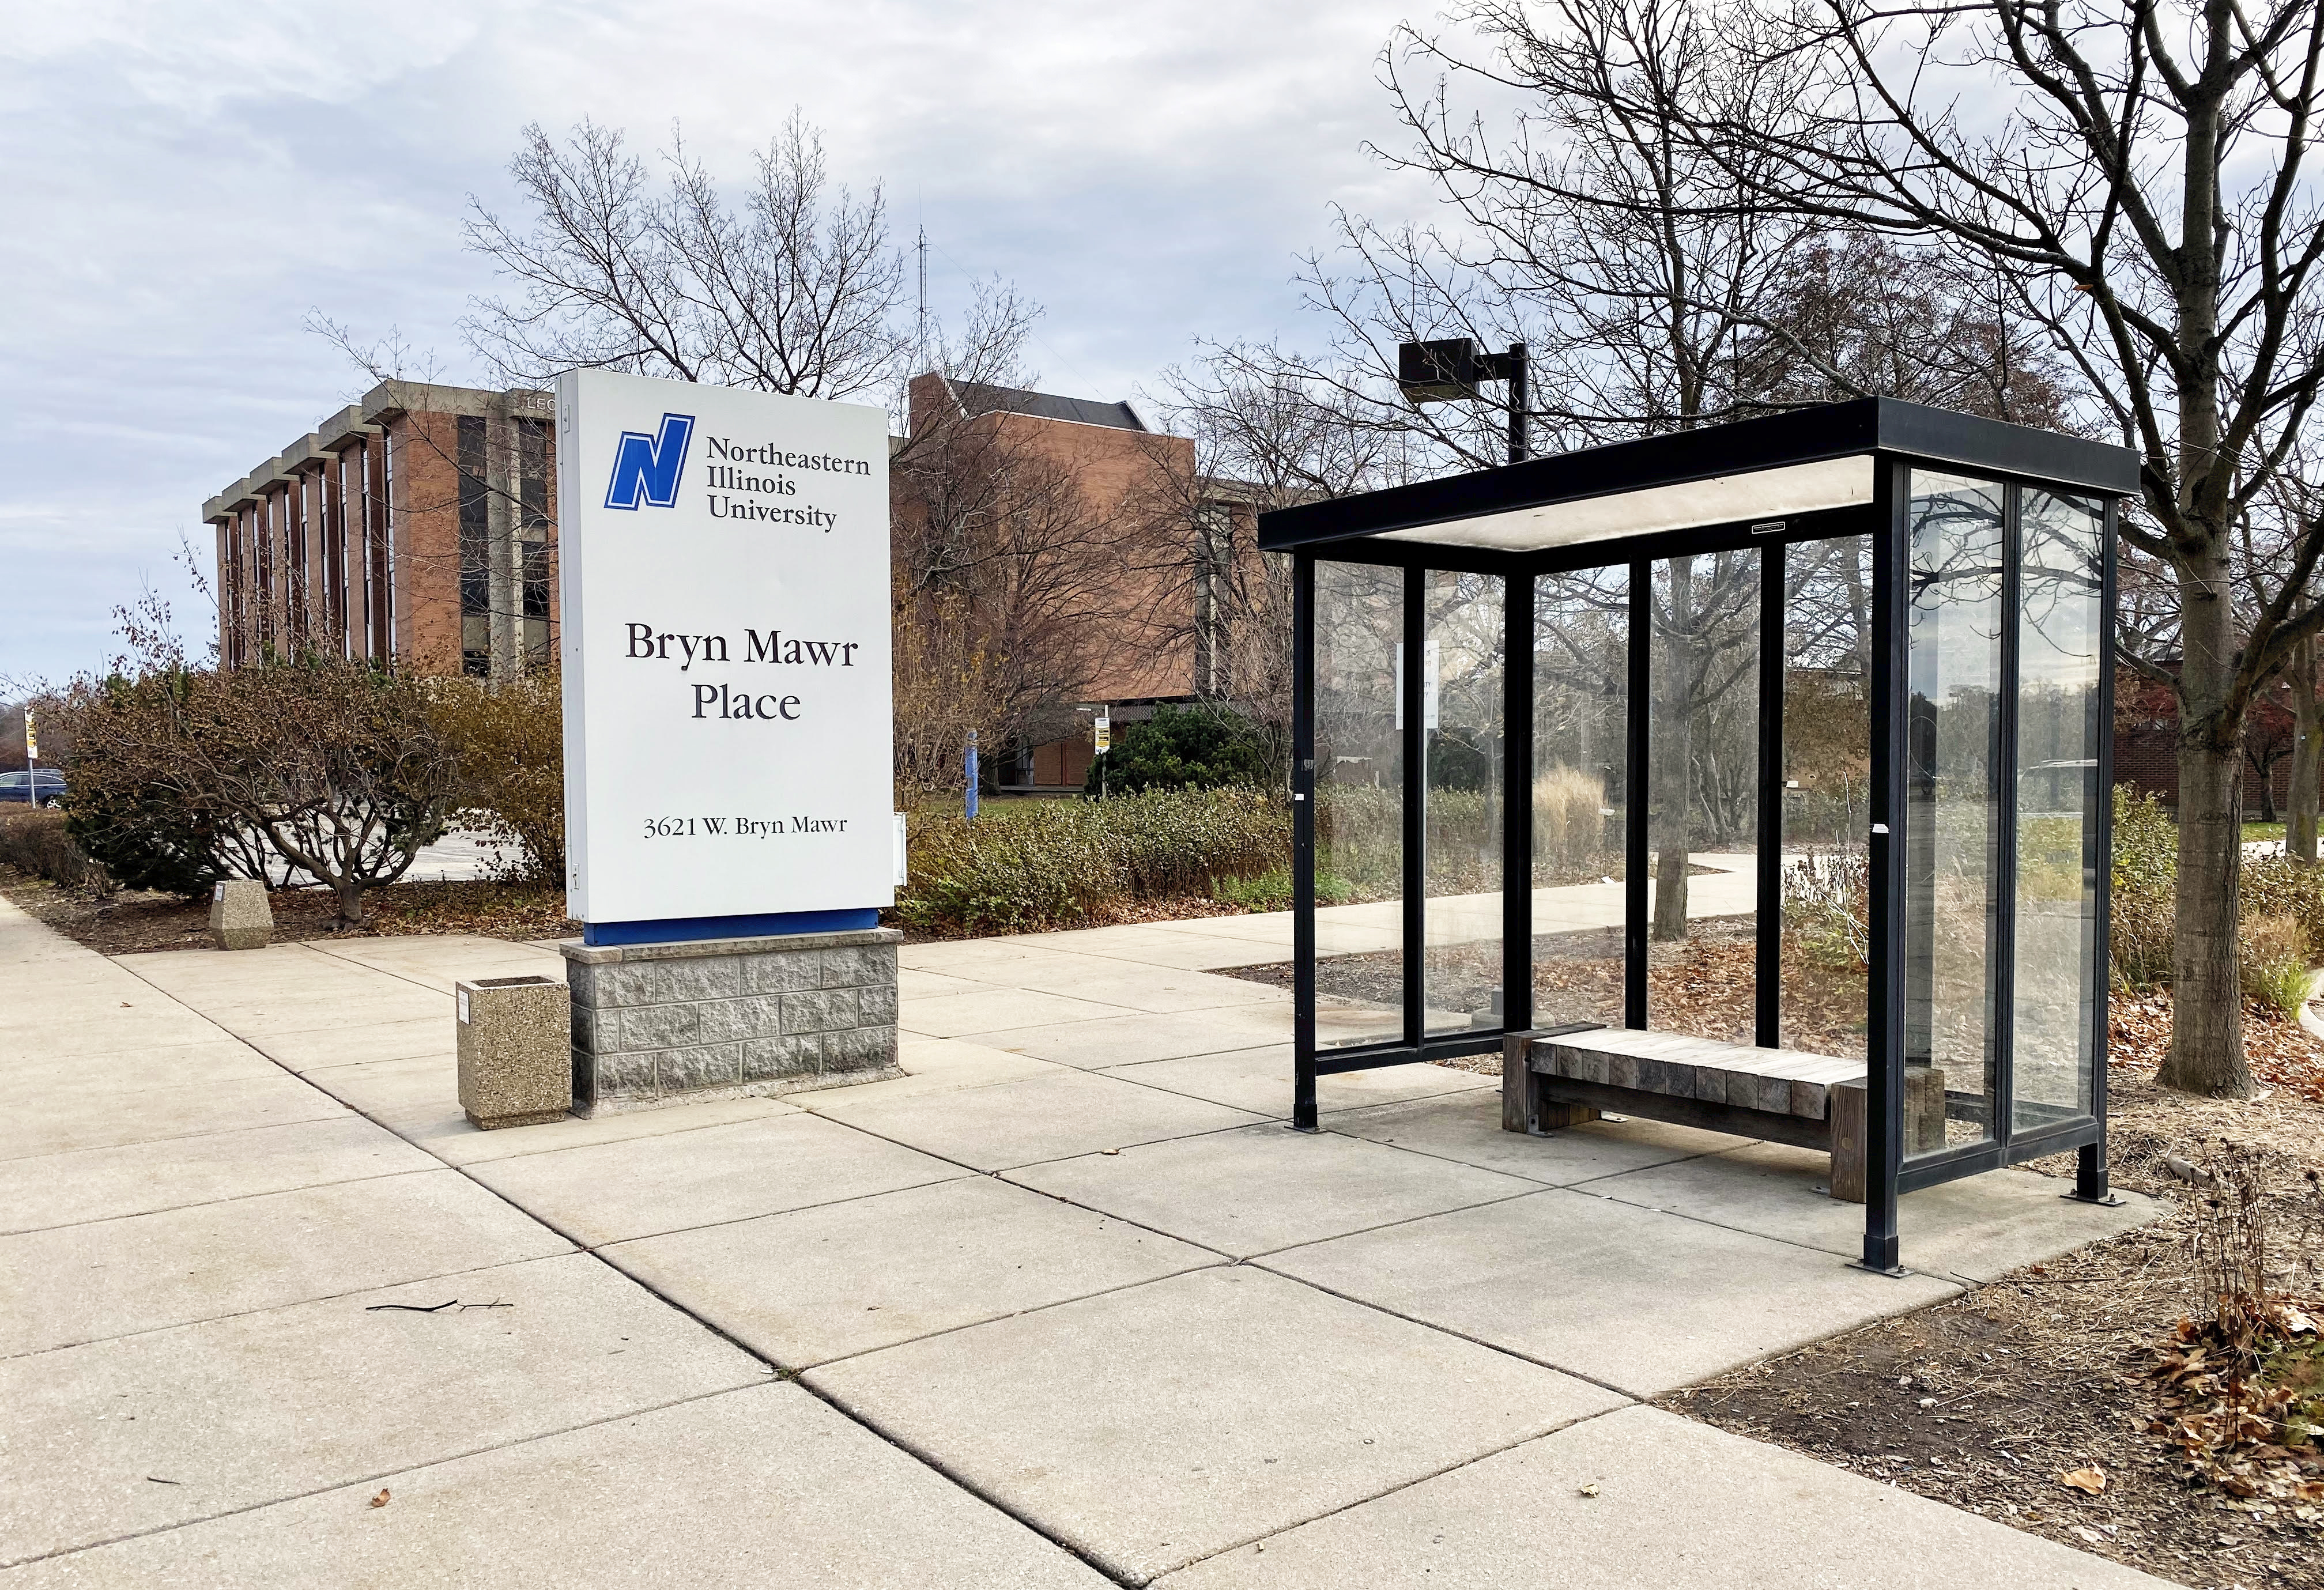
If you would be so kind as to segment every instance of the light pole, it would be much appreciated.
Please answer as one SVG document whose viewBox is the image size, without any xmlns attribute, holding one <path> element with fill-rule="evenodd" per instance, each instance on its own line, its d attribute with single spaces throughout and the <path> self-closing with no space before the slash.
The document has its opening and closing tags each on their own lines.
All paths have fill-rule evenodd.
<svg viewBox="0 0 2324 1590">
<path fill-rule="evenodd" d="M 1507 427 L 1508 463 L 1522 463 L 1530 457 L 1527 431 L 1527 347 L 1514 342 L 1504 354 L 1481 354 L 1474 338 L 1462 337 L 1402 344 L 1398 350 L 1398 387 L 1403 395 L 1416 407 L 1426 402 L 1482 400 L 1481 384 L 1491 381 L 1507 382 Z"/>
</svg>

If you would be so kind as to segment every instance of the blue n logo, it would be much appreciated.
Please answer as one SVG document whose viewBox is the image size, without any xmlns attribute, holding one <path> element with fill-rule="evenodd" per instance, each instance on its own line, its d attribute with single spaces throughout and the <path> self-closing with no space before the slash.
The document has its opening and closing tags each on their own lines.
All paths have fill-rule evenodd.
<svg viewBox="0 0 2324 1590">
<path fill-rule="evenodd" d="M 622 432 L 618 445 L 605 504 L 608 509 L 636 510 L 641 503 L 663 508 L 674 507 L 685 457 L 696 421 L 694 417 L 665 412 L 661 418 L 659 439 L 636 432 Z"/>
</svg>

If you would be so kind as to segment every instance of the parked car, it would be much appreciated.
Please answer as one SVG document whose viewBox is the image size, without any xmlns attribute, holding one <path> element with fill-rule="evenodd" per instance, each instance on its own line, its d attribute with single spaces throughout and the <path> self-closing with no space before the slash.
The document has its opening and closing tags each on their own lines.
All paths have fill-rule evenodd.
<svg viewBox="0 0 2324 1590">
<path fill-rule="evenodd" d="M 46 767 L 39 767 L 29 772 L 22 769 L 0 774 L 0 804 L 34 804 L 48 807 L 59 806 L 66 792 L 66 780 L 61 772 Z"/>
</svg>

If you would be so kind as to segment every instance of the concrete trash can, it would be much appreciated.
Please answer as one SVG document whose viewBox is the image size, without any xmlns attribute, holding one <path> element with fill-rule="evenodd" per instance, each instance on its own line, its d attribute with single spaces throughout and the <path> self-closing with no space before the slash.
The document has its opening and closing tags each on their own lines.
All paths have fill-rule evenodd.
<svg viewBox="0 0 2324 1590">
<path fill-rule="evenodd" d="M 569 993 L 564 982 L 539 975 L 463 980 L 456 985 L 458 1098 L 470 1122 L 484 1130 L 542 1123 L 563 1117 L 571 1106 L 572 1070 Z"/>
<path fill-rule="evenodd" d="M 270 945 L 274 926 L 265 883 L 259 880 L 221 880 L 214 884 L 208 928 L 213 947 L 231 951 L 262 948 Z"/>
</svg>

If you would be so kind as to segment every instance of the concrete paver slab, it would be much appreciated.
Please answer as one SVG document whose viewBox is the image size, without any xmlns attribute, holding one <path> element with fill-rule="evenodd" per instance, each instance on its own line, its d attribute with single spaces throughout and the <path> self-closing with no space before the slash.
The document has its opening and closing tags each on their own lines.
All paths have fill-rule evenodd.
<svg viewBox="0 0 2324 1590">
<path fill-rule="evenodd" d="M 0 1162 L 0 1234 L 120 1218 L 321 1184 L 436 1168 L 436 1161 L 391 1133 L 359 1117 L 342 1114 L 333 1118 Z"/>
<path fill-rule="evenodd" d="M 320 954 L 449 994 L 457 979 L 507 975 L 540 975 L 565 980 L 563 957 L 553 941 L 547 943 L 522 942 L 466 935 L 410 935 L 318 942 L 313 946 Z"/>
<path fill-rule="evenodd" d="M 1038 964 L 1013 975 L 1019 986 L 1157 1014 L 1216 1008 L 1231 1005 L 1289 1004 L 1289 990 L 1265 984 L 1191 970 L 1169 970 L 1098 956 L 1071 956 L 1076 966 L 1053 968 Z"/>
<path fill-rule="evenodd" d="M 1251 940 L 1204 933 L 1196 930 L 1213 919 L 1204 918 L 1185 924 L 1131 924 L 1040 935 L 1040 942 L 1079 955 L 1123 960 L 1133 964 L 1194 970 L 1241 966 L 1273 959 L 1263 951 L 1255 954 Z"/>
<path fill-rule="evenodd" d="M 658 1109 L 624 1112 L 586 1118 L 570 1117 L 534 1126 L 484 1131 L 475 1127 L 454 1102 L 442 1107 L 433 1119 L 419 1110 L 393 1113 L 382 1118 L 402 1135 L 448 1164 L 468 1166 L 592 1144 L 625 1142 L 704 1127 L 798 1114 L 797 1106 L 777 1098 L 728 1098 Z"/>
<path fill-rule="evenodd" d="M 373 1509 L 374 1481 L 31 1566 L 12 1576 L 11 1590 L 95 1585 L 157 1585 L 180 1578 L 222 1585 L 409 1586 L 451 1576 L 513 1590 L 556 1590 L 587 1584 L 795 1586 L 799 1590 L 926 1590 L 944 1586 L 1049 1590 L 1104 1590 L 1110 1580 L 795 1386 L 779 1384 L 726 1392 L 419 1469 L 383 1475 L 391 1503 Z"/>
<path fill-rule="evenodd" d="M 1502 1130 L 1499 1089 L 1488 1079 L 1487 1091 L 1336 1113 L 1322 1123 L 1328 1130 L 1401 1146 L 1553 1185 L 1570 1185 L 1616 1173 L 1742 1147 L 1747 1140 L 1708 1131 L 1637 1119 L 1616 1123 L 1592 1123 L 1538 1137 Z"/>
<path fill-rule="evenodd" d="M 0 1355 L 29 1353 L 378 1286 L 568 1251 L 564 1240 L 456 1172 L 439 1168 L 0 1237 Z"/>
<path fill-rule="evenodd" d="M 1243 1004 L 1205 1010 L 1167 1014 L 1139 1014 L 1047 1025 L 1028 1025 L 981 1035 L 983 1043 L 1061 1063 L 1093 1069 L 1246 1049 L 1291 1042 L 1293 1016 L 1288 1004 Z"/>
<path fill-rule="evenodd" d="M 95 1058 L 213 1041 L 228 1035 L 221 1027 L 158 996 L 145 1007 L 106 1011 L 101 1019 L 64 1020 L 0 1034 L 0 1066 L 73 1057 Z"/>
<path fill-rule="evenodd" d="M 449 1021 L 450 996 L 408 984 L 389 984 L 384 989 L 320 999 L 303 990 L 257 999 L 214 999 L 198 991 L 180 995 L 217 1026 L 245 1039 L 346 1032 L 358 1027 L 432 1020 Z"/>
<path fill-rule="evenodd" d="M 2082 1204 L 2062 1198 L 2070 1182 L 2013 1169 L 1979 1175 L 1904 1195 L 1898 1210 L 1904 1261 L 1913 1270 L 1981 1282 L 2148 1222 L 2159 1212 L 2153 1200 L 2129 1193 L 2116 1208 Z M 1750 1148 L 1609 1178 L 1586 1186 L 1591 1193 L 1766 1236 L 1851 1258 L 1861 1253 L 1863 1206 L 1836 1202 L 1827 1195 L 1828 1155 L 1764 1143 Z"/>
<path fill-rule="evenodd" d="M 98 1056 L 75 1056 L 17 1062 L 5 1067 L 12 1092 L 24 1098 L 62 1093 L 124 1093 L 262 1078 L 281 1081 L 283 1069 L 240 1040 L 221 1034 L 197 1043 L 134 1049 Z"/>
<path fill-rule="evenodd" d="M 1537 1184 L 1375 1144 L 1324 1134 L 1304 1134 L 1274 1123 L 1037 1165 L 1009 1173 L 1009 1179 L 1085 1207 L 1100 1209 L 1239 1258 L 1536 1190 Z"/>
<path fill-rule="evenodd" d="M 1666 1590 L 1674 1585 L 1717 1585 L 1722 1590 L 1835 1590 L 1868 1585 L 1892 1590 L 2160 1590 L 2167 1582 L 1814 1461 L 1654 1409 L 1629 1407 L 1373 1501 L 1204 1562 L 1160 1581 L 1167 1590 L 1340 1590 L 1353 1582 L 1406 1586 L 1572 1585 L 1599 1590 Z"/>
<path fill-rule="evenodd" d="M 1647 1397 L 1786 1348 L 1957 1294 L 1952 1284 L 1920 1274 L 1895 1280 L 1850 1268 L 1831 1255 L 1554 1188 L 1526 1197 L 1291 1250 L 1262 1261 L 1268 1268 Z"/>
<path fill-rule="evenodd" d="M 0 1561 L 61 1549 L 461 1456 L 484 1448 L 766 1380 L 767 1368 L 589 1257 L 572 1255 L 281 1308 L 0 1363 L 0 1404 L 10 1409 L 11 1439 L 1 1452 Z M 427 1307 L 453 1299 L 510 1305 L 421 1313 L 380 1309 L 389 1303 Z"/>
<path fill-rule="evenodd" d="M 364 1113 L 385 1119 L 420 1106 L 447 1106 L 457 1111 L 457 1061 L 453 1053 L 434 1053 L 318 1069 L 304 1077 L 305 1083 Z"/>
<path fill-rule="evenodd" d="M 1245 1267 L 1207 1270 L 979 1326 L 812 1370 L 805 1379 L 915 1450 L 939 1453 L 951 1471 L 1132 1582 L 1408 1483 L 1616 1404 L 1610 1392 Z"/>
<path fill-rule="evenodd" d="M 35 1090 L 12 1098 L 8 1110 L 0 1113 L 0 1160 L 338 1117 L 346 1107 L 327 1095 L 277 1070 L 272 1074 L 134 1089 Z"/>
<path fill-rule="evenodd" d="M 333 1067 L 417 1057 L 452 1057 L 456 1051 L 456 1026 L 450 1001 L 442 1001 L 443 1008 L 424 1016 L 396 1021 L 348 1023 L 318 1029 L 254 1034 L 249 1040 L 252 1046 L 289 1070 L 301 1073 Z"/>
<path fill-rule="evenodd" d="M 992 1171 L 1255 1123 L 1255 1115 L 1105 1077 L 1068 1071 L 1026 1080 L 941 1092 L 850 1100 L 850 1089 L 798 1096 L 803 1107 L 905 1144 L 982 1170 Z"/>
<path fill-rule="evenodd" d="M 908 1001 L 936 997 L 956 994 L 1001 991 L 997 985 L 946 973 L 899 967 L 898 989 L 900 999 Z"/>
<path fill-rule="evenodd" d="M 1248 1049 L 1107 1068 L 1102 1073 L 1277 1117 L 1288 1117 L 1292 1105 L 1294 1060 L 1289 1044 L 1271 1044 Z M 1334 1112 L 1387 1100 L 1432 1097 L 1499 1087 L 1496 1080 L 1440 1065 L 1402 1065 L 1318 1079 L 1319 1110 Z"/>
<path fill-rule="evenodd" d="M 964 1168 L 802 1111 L 792 1114 L 477 1163 L 470 1172 L 478 1180 L 585 1246 L 708 1226 L 970 1175 Z"/>
<path fill-rule="evenodd" d="M 1216 1255 L 989 1178 L 972 1178 L 611 1246 L 603 1255 L 786 1368 L 794 1369 L 1215 1263 Z"/>
<path fill-rule="evenodd" d="M 1004 1029 L 1066 1023 L 1121 1015 L 1126 1007 L 1094 1000 L 1015 988 L 916 999 L 902 1007 L 899 1025 L 909 1032 L 938 1037 L 966 1036 Z"/>
</svg>

